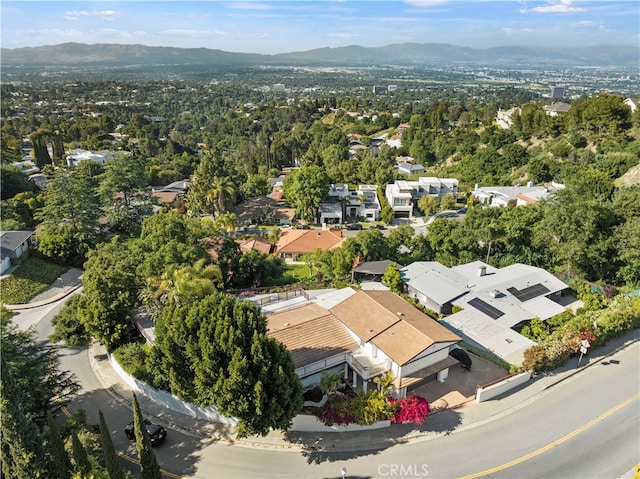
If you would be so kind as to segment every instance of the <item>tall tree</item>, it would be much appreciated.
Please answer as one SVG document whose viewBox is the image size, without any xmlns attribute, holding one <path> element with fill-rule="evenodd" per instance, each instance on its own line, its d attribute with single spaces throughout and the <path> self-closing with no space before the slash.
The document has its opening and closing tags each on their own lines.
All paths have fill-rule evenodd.
<svg viewBox="0 0 640 479">
<path fill-rule="evenodd" d="M 283 191 L 286 198 L 295 209 L 298 215 L 308 222 L 316 223 L 316 219 L 317 211 L 321 201 L 328 193 L 329 181 L 325 172 L 321 167 L 313 165 L 296 170 L 289 175 L 285 180 L 283 186 Z"/>
<path fill-rule="evenodd" d="M 5 359 L 4 352 L 0 360 L 1 389 L 0 400 L 0 417 L 2 417 L 2 434 L 0 438 L 0 455 L 3 477 L 10 479 L 37 478 L 44 478 L 48 476 L 48 466 L 42 446 L 40 432 L 29 411 L 21 408 L 21 400 L 26 394 L 17 382 Z"/>
<path fill-rule="evenodd" d="M 81 473 L 81 478 L 90 473 L 92 466 L 88 455 L 86 450 L 84 446 L 80 440 L 76 431 L 73 431 L 71 435 L 72 449 L 72 456 L 74 461 L 75 467 L 75 472 Z"/>
<path fill-rule="evenodd" d="M 53 417 L 49 414 L 47 414 L 46 448 L 49 459 L 51 477 L 63 479 L 69 478 L 71 475 L 72 466 L 65 448 L 63 439 Z"/>
<path fill-rule="evenodd" d="M 74 170 L 59 169 L 48 182 L 44 198 L 46 204 L 36 213 L 36 218 L 43 222 L 39 234 L 40 244 L 39 249 L 44 255 L 69 262 L 75 259 L 82 263 L 88 251 L 94 247 L 100 236 L 100 229 L 99 218 L 101 214 L 101 207 L 94 187 L 85 176 L 76 174 Z"/>
<path fill-rule="evenodd" d="M 188 306 L 166 309 L 157 321 L 156 332 L 157 341 L 152 351 L 155 374 L 167 379 L 168 385 L 172 392 L 201 405 L 215 404 L 222 414 L 238 418 L 238 436 L 268 433 L 271 428 L 286 430 L 302 405 L 302 388 L 290 355 L 282 345 L 266 335 L 266 320 L 254 303 L 239 301 L 222 293 L 215 293 Z"/>
<path fill-rule="evenodd" d="M 105 170 L 100 183 L 100 190 L 109 220 L 116 223 L 118 227 L 126 231 L 139 231 L 143 219 L 152 212 L 152 200 L 150 195 L 145 189 L 148 183 L 143 159 L 137 156 L 131 157 L 121 156 L 106 163 Z"/>
<path fill-rule="evenodd" d="M 136 446 L 138 453 L 140 463 L 142 479 L 162 479 L 162 474 L 154 452 L 152 449 L 151 442 L 136 395 L 133 392 L 133 398 L 132 403 L 134 419 L 134 428 L 136 440 Z"/>
<path fill-rule="evenodd" d="M 108 351 L 112 351 L 130 338 L 134 327 L 131 316 L 131 311 L 137 302 L 138 295 L 141 285 L 136 272 L 136 268 L 139 264 L 139 258 L 131 252 L 127 246 L 114 239 L 111 243 L 103 244 L 95 251 L 90 254 L 85 266 L 85 271 L 83 275 L 83 293 L 78 306 L 78 317 L 92 336 L 104 344 Z"/>
<path fill-rule="evenodd" d="M 126 476 L 118 460 L 111 436 L 105 421 L 102 411 L 100 409 L 99 414 L 99 424 L 100 434 L 106 466 L 110 479 L 125 479 Z"/>
</svg>

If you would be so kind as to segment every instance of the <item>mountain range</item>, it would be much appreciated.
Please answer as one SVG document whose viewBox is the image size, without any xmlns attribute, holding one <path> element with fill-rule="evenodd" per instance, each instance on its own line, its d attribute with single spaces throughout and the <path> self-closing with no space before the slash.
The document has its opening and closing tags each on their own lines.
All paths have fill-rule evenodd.
<svg viewBox="0 0 640 479">
<path fill-rule="evenodd" d="M 481 63 L 497 65 L 515 64 L 581 66 L 618 66 L 639 67 L 640 47 L 610 45 L 579 48 L 555 48 L 516 46 L 509 46 L 480 49 L 444 44 L 425 44 L 411 43 L 393 44 L 381 47 L 348 46 L 335 48 L 324 48 L 272 55 L 236 53 L 204 48 L 153 47 L 141 45 L 64 43 L 56 45 L 11 49 L 1 48 L 1 66 L 28 66 L 32 67 L 63 66 L 100 66 L 105 67 L 183 65 L 249 66 L 262 65 L 339 66 L 390 65 L 424 65 L 448 63 Z"/>
</svg>

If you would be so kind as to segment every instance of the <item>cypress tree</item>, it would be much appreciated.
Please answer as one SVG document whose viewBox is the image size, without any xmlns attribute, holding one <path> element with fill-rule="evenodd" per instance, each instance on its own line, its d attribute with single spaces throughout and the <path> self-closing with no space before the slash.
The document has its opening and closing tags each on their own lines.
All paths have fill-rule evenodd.
<svg viewBox="0 0 640 479">
<path fill-rule="evenodd" d="M 86 475 L 90 472 L 92 467 L 87 453 L 82 443 L 78 437 L 75 431 L 72 434 L 72 453 L 75 465 L 76 471 L 80 472 L 82 476 Z"/>
<path fill-rule="evenodd" d="M 50 470 L 53 477 L 64 479 L 69 479 L 72 466 L 65 448 L 64 443 L 59 430 L 51 414 L 47 413 L 47 423 L 48 427 L 47 432 L 47 452 L 49 456 Z"/>
<path fill-rule="evenodd" d="M 103 451 L 105 458 L 106 466 L 110 479 L 125 479 L 125 474 L 118 460 L 111 436 L 107 427 L 102 411 L 99 411 L 99 424 L 102 443 L 103 447 Z"/>
<path fill-rule="evenodd" d="M 162 479 L 161 471 L 153 450 L 152 450 L 150 438 L 147 430 L 144 421 L 135 393 L 133 393 L 133 399 L 132 403 L 134 416 L 134 430 L 136 438 L 136 445 L 139 456 L 141 471 L 141 477 L 144 479 Z"/>
</svg>

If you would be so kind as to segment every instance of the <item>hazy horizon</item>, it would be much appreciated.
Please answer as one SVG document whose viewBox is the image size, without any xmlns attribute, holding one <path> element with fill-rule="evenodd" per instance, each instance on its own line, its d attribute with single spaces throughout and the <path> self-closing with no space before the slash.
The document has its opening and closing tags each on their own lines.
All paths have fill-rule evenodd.
<svg viewBox="0 0 640 479">
<path fill-rule="evenodd" d="M 53 1 L 47 2 L 3 1 L 0 5 L 2 16 L 2 47 L 7 48 L 31 47 L 73 42 L 90 44 L 109 43 L 188 48 L 208 48 L 240 53 L 278 54 L 328 47 L 333 48 L 352 45 L 375 47 L 398 43 L 444 43 L 481 49 L 502 46 L 578 47 L 615 44 L 637 46 L 640 40 L 639 29 L 640 1 L 623 1 L 550 0 L 545 1 L 505 0 L 500 1 L 426 0 L 382 1 L 334 0 L 316 1 L 297 0 L 203 1 L 139 1 L 107 2 Z"/>
</svg>

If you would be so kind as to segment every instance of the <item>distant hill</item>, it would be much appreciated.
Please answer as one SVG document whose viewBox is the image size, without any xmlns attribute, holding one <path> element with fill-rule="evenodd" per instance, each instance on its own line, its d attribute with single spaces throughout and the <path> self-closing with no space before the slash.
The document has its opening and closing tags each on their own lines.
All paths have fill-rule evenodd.
<svg viewBox="0 0 640 479">
<path fill-rule="evenodd" d="M 424 65 L 436 63 L 461 63 L 465 62 L 503 64 L 547 64 L 571 66 L 639 66 L 640 48 L 632 46 L 602 46 L 578 48 L 553 48 L 510 46 L 482 49 L 477 49 L 446 44 L 421 44 L 413 43 L 393 44 L 381 47 L 350 46 L 335 48 L 323 48 L 306 51 L 274 55 L 236 53 L 204 48 L 190 49 L 166 47 L 151 47 L 140 45 L 63 43 L 58 45 L 12 49 L 1 48 L 1 66 L 28 66 L 33 67 L 56 66 L 92 66 L 119 67 L 133 65 L 158 66 L 169 65 L 207 65 L 230 66 L 279 65 L 295 63 L 302 65 Z"/>
</svg>

